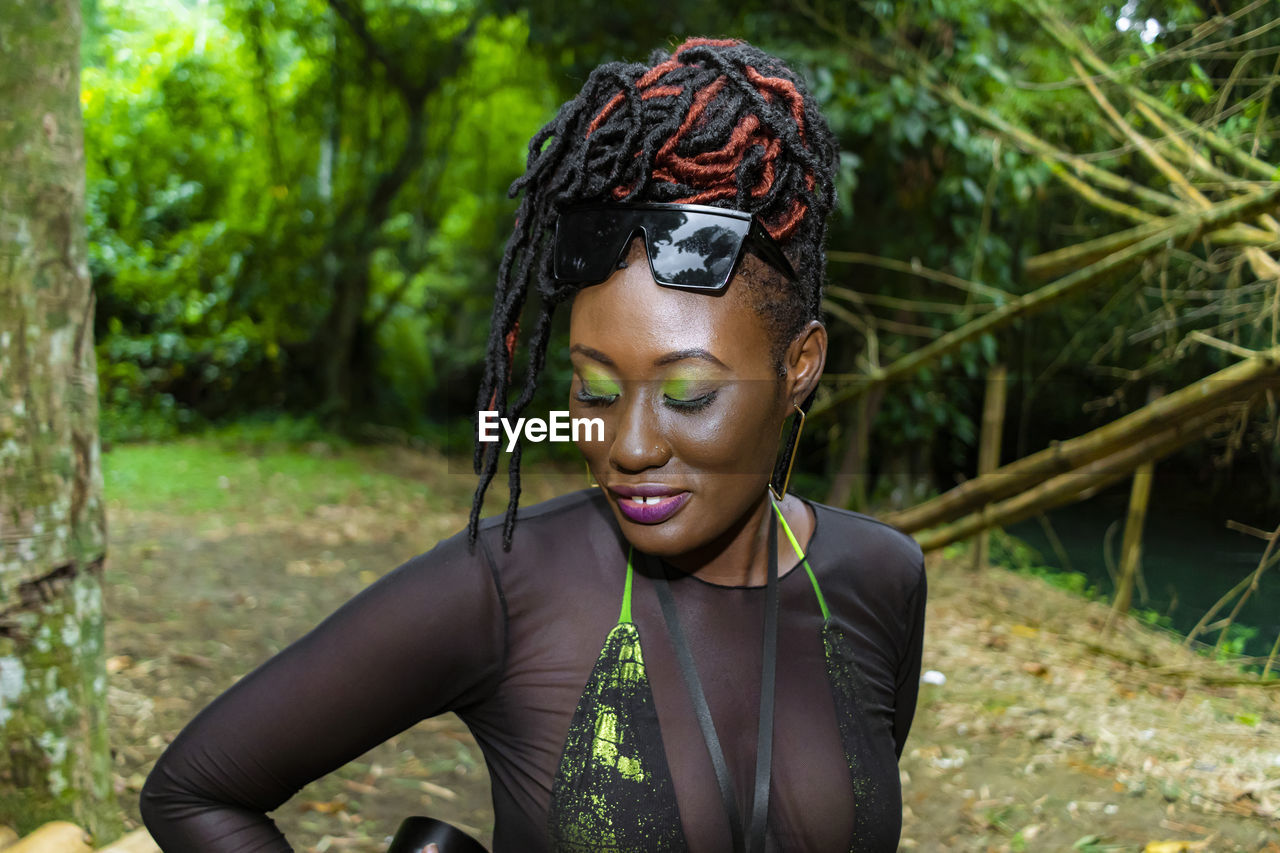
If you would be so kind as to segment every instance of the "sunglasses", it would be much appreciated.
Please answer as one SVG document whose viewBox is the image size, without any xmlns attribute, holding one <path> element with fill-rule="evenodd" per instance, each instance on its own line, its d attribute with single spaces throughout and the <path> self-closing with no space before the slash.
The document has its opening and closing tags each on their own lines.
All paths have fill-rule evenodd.
<svg viewBox="0 0 1280 853">
<path fill-rule="evenodd" d="M 781 249 L 752 213 L 703 205 L 671 203 L 611 204 L 598 203 L 569 207 L 559 213 L 554 241 L 553 270 L 556 281 L 598 283 L 612 275 L 636 231 L 643 233 L 650 270 L 655 281 L 662 286 L 693 291 L 719 293 L 726 288 L 749 244 L 765 260 L 793 281 L 799 278 Z"/>
</svg>

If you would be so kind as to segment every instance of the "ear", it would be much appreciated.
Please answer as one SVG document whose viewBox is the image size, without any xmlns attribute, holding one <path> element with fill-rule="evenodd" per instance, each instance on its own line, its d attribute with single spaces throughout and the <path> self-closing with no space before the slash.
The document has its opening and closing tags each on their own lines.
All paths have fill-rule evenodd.
<svg viewBox="0 0 1280 853">
<path fill-rule="evenodd" d="M 828 342 L 826 329 L 819 320 L 811 320 L 789 345 L 784 362 L 787 372 L 785 383 L 786 403 L 799 406 L 816 388 L 824 368 Z"/>
</svg>

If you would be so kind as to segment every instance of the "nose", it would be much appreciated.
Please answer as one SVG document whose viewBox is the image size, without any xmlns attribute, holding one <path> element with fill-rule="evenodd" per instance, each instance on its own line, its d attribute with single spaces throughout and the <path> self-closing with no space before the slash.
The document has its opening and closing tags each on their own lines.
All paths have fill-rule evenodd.
<svg viewBox="0 0 1280 853">
<path fill-rule="evenodd" d="M 624 404 L 610 448 L 609 461 L 611 466 L 620 472 L 632 474 L 664 466 L 671 456 L 670 448 L 661 431 L 659 414 L 650 398 L 656 387 L 633 393 Z"/>
</svg>

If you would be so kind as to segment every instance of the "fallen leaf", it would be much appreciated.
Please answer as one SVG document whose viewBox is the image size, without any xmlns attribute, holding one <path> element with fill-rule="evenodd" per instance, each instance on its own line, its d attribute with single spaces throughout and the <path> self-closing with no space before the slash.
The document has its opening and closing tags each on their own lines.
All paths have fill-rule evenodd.
<svg viewBox="0 0 1280 853">
<path fill-rule="evenodd" d="M 1048 676 L 1048 667 L 1042 663 L 1033 661 L 1027 661 L 1022 664 L 1022 669 L 1029 674 L 1043 678 Z"/>
<path fill-rule="evenodd" d="M 427 781 L 419 781 L 419 787 L 425 792 L 451 801 L 458 799 L 458 794 L 453 790 L 437 784 Z"/>
</svg>

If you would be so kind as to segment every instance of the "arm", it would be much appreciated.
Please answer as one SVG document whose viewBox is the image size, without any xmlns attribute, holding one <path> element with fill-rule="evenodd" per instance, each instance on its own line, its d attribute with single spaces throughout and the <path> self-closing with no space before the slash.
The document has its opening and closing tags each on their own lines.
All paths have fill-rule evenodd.
<svg viewBox="0 0 1280 853">
<path fill-rule="evenodd" d="M 209 853 L 292 850 L 266 813 L 280 806 L 304 785 L 332 771 L 423 718 L 478 702 L 493 690 L 502 673 L 506 638 L 504 609 L 497 580 L 480 544 L 471 555 L 462 533 L 403 564 L 355 596 L 314 629 L 236 683 L 189 722 L 158 760 L 141 791 L 140 809 L 147 828 L 163 850 Z"/>
<path fill-rule="evenodd" d="M 904 612 L 906 629 L 904 650 L 900 662 L 896 685 L 894 731 L 896 755 L 900 758 L 913 721 L 918 697 L 927 592 L 927 582 L 922 555 L 919 567 L 919 581 L 907 600 Z"/>
</svg>

